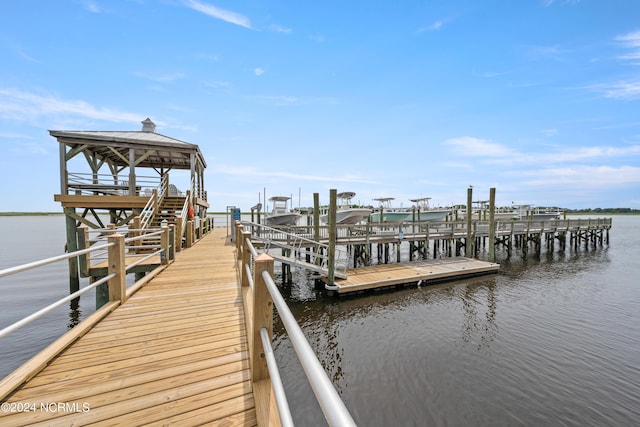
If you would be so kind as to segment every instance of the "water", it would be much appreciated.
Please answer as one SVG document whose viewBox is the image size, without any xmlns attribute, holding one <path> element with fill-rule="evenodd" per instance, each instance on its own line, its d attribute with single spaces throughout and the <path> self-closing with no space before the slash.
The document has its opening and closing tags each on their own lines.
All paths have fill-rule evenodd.
<svg viewBox="0 0 640 427">
<path fill-rule="evenodd" d="M 615 217 L 610 247 L 530 256 L 525 259 L 515 256 L 507 262 L 499 251 L 502 266 L 499 274 L 446 284 L 345 299 L 328 298 L 297 283 L 283 289 L 305 333 L 354 417 L 360 425 L 501 426 L 608 426 L 637 425 L 640 421 L 640 290 L 637 278 L 640 274 L 640 217 Z M 322 425 L 323 419 L 282 328 L 277 329 L 276 350 L 295 420 L 301 425 Z"/>
<path fill-rule="evenodd" d="M 505 253 L 497 251 L 501 266 L 500 274 L 445 284 L 346 298 L 328 297 L 314 288 L 306 272 L 295 272 L 294 284 L 280 286 L 308 339 L 359 426 L 417 425 L 442 426 L 618 426 L 637 425 L 640 418 L 640 292 L 637 279 L 640 275 L 640 217 L 619 216 L 614 218 L 610 246 L 566 251 L 504 261 Z M 0 217 L 0 229 L 7 245 L 0 255 L 0 268 L 59 254 L 64 246 L 64 216 L 52 217 Z M 0 279 L 0 328 L 33 311 L 32 298 L 43 306 L 67 293 L 66 264 L 62 263 L 35 278 Z M 41 322 L 0 341 L 0 378 L 10 372 L 31 354 L 54 339 L 78 316 L 86 316 L 93 308 L 93 297 L 83 297 L 77 313 L 65 307 Z M 324 419 L 281 325 L 275 324 L 275 350 L 296 425 L 324 425 Z M 41 241 L 34 249 L 22 241 Z"/>
</svg>

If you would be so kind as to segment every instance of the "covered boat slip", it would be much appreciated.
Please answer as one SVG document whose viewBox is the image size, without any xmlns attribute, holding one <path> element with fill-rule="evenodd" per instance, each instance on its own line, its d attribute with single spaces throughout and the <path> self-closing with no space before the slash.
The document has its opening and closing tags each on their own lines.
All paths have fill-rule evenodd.
<svg viewBox="0 0 640 427">
<path fill-rule="evenodd" d="M 227 425 L 256 425 L 260 410 L 270 419 L 269 425 L 279 425 L 278 411 L 263 402 L 264 390 L 256 390 L 266 384 L 252 382 L 251 377 L 242 293 L 238 283 L 234 246 L 226 241 L 226 231 L 221 228 L 214 230 L 190 249 L 177 254 L 177 260 L 71 345 L 34 377 L 3 400 L 7 402 L 33 402 L 38 406 L 34 412 L 0 412 L 0 426 L 45 425 L 135 425 L 148 424 L 199 425 L 204 424 Z M 41 409 L 40 402 L 67 405 L 62 409 L 56 406 Z"/>
</svg>

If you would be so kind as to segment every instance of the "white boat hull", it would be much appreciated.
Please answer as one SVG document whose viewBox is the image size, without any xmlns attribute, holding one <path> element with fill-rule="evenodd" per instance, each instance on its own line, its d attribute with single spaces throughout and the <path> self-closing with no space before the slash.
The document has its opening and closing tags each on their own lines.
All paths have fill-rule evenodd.
<svg viewBox="0 0 640 427">
<path fill-rule="evenodd" d="M 377 223 L 381 222 L 386 223 L 396 223 L 405 221 L 409 221 L 411 218 L 411 212 L 384 212 L 383 210 L 382 217 L 382 221 L 380 221 L 380 212 L 374 212 L 371 216 L 371 223 Z"/>
<path fill-rule="evenodd" d="M 429 221 L 433 222 L 444 221 L 450 212 L 449 210 L 430 210 L 426 211 L 421 211 L 416 213 L 416 219 L 420 221 Z"/>
<path fill-rule="evenodd" d="M 301 214 L 293 213 L 286 213 L 284 214 L 279 214 L 266 216 L 265 221 L 266 225 L 274 226 L 295 225 L 297 221 Z"/>
<path fill-rule="evenodd" d="M 348 209 L 337 210 L 336 215 L 336 224 L 342 224 L 351 225 L 356 224 L 362 221 L 366 218 L 371 214 L 371 210 L 367 208 L 352 208 Z M 322 223 L 328 223 L 328 215 L 322 215 L 320 219 Z"/>
</svg>

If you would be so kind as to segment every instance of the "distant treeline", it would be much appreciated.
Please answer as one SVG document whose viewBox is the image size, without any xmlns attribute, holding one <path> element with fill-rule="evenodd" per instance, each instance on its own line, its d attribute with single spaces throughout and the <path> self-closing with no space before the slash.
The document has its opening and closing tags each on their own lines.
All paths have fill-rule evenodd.
<svg viewBox="0 0 640 427">
<path fill-rule="evenodd" d="M 637 215 L 640 214 L 640 209 L 622 208 L 589 208 L 585 209 L 566 209 L 567 214 L 633 214 Z"/>
</svg>

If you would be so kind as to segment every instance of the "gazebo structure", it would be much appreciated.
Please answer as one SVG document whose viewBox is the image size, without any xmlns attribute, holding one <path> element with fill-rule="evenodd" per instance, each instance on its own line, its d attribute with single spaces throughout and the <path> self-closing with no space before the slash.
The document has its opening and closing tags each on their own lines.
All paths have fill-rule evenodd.
<svg viewBox="0 0 640 427">
<path fill-rule="evenodd" d="M 109 222 L 118 227 L 134 222 L 137 228 L 158 228 L 163 220 L 176 225 L 176 241 L 180 242 L 186 230 L 185 224 L 188 218 L 193 217 L 197 228 L 200 219 L 205 218 L 208 205 L 204 182 L 205 160 L 198 146 L 165 136 L 155 132 L 155 124 L 148 118 L 143 121 L 142 131 L 48 131 L 59 141 L 60 183 L 60 194 L 54 194 L 54 200 L 61 203 L 66 217 L 67 231 L 67 251 L 74 251 L 78 247 L 77 225 L 84 224 L 93 229 L 103 229 L 106 215 Z M 176 171 L 190 171 L 189 187 L 180 189 L 170 181 L 170 173 L 186 175 Z"/>
</svg>

